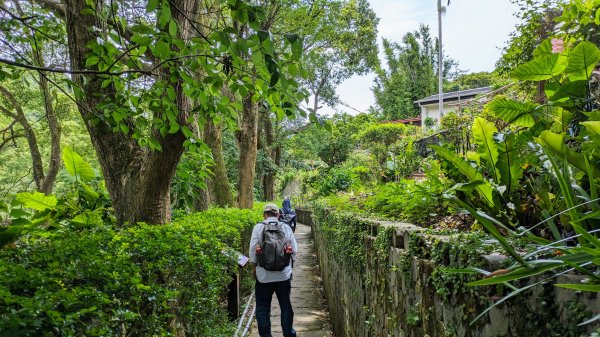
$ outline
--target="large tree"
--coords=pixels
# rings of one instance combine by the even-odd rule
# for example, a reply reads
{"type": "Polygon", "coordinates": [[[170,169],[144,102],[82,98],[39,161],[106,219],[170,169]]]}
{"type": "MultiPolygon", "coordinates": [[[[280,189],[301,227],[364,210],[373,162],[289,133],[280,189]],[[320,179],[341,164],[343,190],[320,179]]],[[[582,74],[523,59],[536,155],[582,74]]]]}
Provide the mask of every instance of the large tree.
{"type": "MultiPolygon", "coordinates": [[[[97,154],[119,223],[132,222],[167,223],[170,219],[170,183],[185,147],[192,148],[199,142],[192,131],[199,112],[211,112],[233,118],[236,113],[236,102],[221,94],[221,87],[228,86],[236,98],[242,96],[247,101],[270,99],[272,110],[282,109],[293,115],[298,98],[294,95],[277,95],[279,82],[272,74],[286,72],[277,60],[284,57],[290,65],[300,56],[268,47],[269,35],[261,29],[266,16],[261,8],[242,1],[229,1],[220,6],[218,12],[206,12],[202,2],[193,0],[105,1],[93,0],[35,0],[25,18],[13,13],[14,5],[8,1],[4,25],[13,27],[25,38],[29,37],[28,30],[48,31],[28,17],[52,17],[67,27],[68,66],[62,68],[37,66],[18,57],[0,60],[7,65],[35,70],[68,73],[74,97],[97,154]],[[235,27],[217,27],[207,36],[198,28],[199,16],[214,15],[226,18],[232,23],[247,25],[248,33],[243,36],[234,35],[235,27]],[[252,73],[245,72],[243,55],[251,49],[254,56],[252,73]]],[[[287,91],[295,92],[294,82],[286,83],[287,91]]]]}
{"type": "Polygon", "coordinates": [[[304,37],[305,61],[304,69],[307,75],[303,83],[313,97],[312,111],[316,112],[320,107],[322,102],[334,108],[340,101],[336,93],[336,88],[340,83],[354,75],[364,75],[378,66],[377,27],[379,20],[367,0],[313,0],[311,1],[300,1],[300,6],[296,10],[285,13],[276,30],[287,32],[296,32],[304,37]]]}
{"type": "MultiPolygon", "coordinates": [[[[385,120],[413,117],[419,115],[419,108],[412,102],[429,95],[434,94],[437,90],[437,44],[430,34],[428,26],[422,24],[417,31],[407,33],[403,38],[401,44],[384,39],[383,43],[387,69],[381,68],[377,71],[377,75],[373,89],[376,101],[376,108],[385,120]]],[[[444,60],[443,75],[447,79],[457,64],[454,60],[448,58],[444,60]]]]}

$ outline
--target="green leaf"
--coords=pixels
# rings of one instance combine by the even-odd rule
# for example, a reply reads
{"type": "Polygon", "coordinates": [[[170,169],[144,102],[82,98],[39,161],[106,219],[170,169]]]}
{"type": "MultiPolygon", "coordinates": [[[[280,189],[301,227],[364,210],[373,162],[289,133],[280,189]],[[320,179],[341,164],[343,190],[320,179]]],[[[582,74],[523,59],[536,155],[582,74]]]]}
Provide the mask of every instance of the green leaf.
{"type": "Polygon", "coordinates": [[[171,16],[171,11],[169,6],[167,1],[167,3],[163,4],[160,15],[158,19],[159,25],[159,27],[163,28],[164,27],[169,23],[172,17],[171,16]]]}
{"type": "Polygon", "coordinates": [[[181,130],[185,137],[188,138],[192,137],[193,133],[192,132],[189,128],[188,126],[184,125],[181,128],[181,130]]]}
{"type": "Polygon", "coordinates": [[[176,20],[171,19],[169,23],[169,32],[170,36],[175,37],[177,34],[177,25],[175,21],[176,20]]]}
{"type": "Polygon", "coordinates": [[[151,149],[155,150],[162,151],[162,146],[159,141],[153,138],[150,138],[149,141],[149,145],[151,149]]]}
{"type": "Polygon", "coordinates": [[[7,212],[9,211],[8,206],[5,202],[1,201],[0,202],[0,211],[7,212]]]}
{"type": "Polygon", "coordinates": [[[168,133],[171,134],[173,134],[179,131],[180,129],[179,125],[176,123],[172,123],[170,126],[168,133]]]}
{"type": "Polygon", "coordinates": [[[553,38],[549,38],[547,39],[546,39],[534,50],[533,55],[535,57],[539,57],[539,56],[552,54],[552,46],[551,39],[553,38]]]}
{"type": "Polygon", "coordinates": [[[274,51],[274,47],[273,42],[269,39],[266,40],[262,42],[262,44],[263,47],[267,53],[272,54],[274,51]]]}
{"type": "Polygon", "coordinates": [[[155,55],[161,58],[166,58],[168,57],[171,50],[169,44],[163,41],[160,41],[156,43],[154,50],[154,55],[155,55]]]}
{"type": "Polygon", "coordinates": [[[86,198],[87,200],[91,202],[95,202],[99,197],[100,196],[98,192],[94,191],[90,186],[84,183],[81,183],[80,185],[82,189],[83,194],[86,198]]]}
{"type": "Polygon", "coordinates": [[[584,291],[589,291],[599,293],[600,291],[600,284],[570,284],[558,283],[560,284],[555,284],[554,286],[562,288],[577,290],[584,291]]]}
{"type": "Polygon", "coordinates": [[[480,117],[476,117],[473,124],[472,129],[474,140],[477,145],[477,152],[481,158],[489,163],[491,171],[493,171],[495,181],[499,183],[499,173],[496,167],[496,165],[498,158],[498,147],[494,140],[494,134],[498,132],[495,124],[480,117]]]}
{"type": "Polygon", "coordinates": [[[585,122],[581,122],[580,124],[585,126],[587,131],[591,134],[598,136],[600,136],[600,121],[587,121],[585,122]]]}
{"type": "Polygon", "coordinates": [[[86,210],[85,212],[76,216],[72,219],[71,218],[71,223],[75,225],[77,227],[86,227],[96,225],[102,224],[102,220],[101,215],[100,215],[96,212],[91,212],[93,211],[86,210]]]}
{"type": "Polygon", "coordinates": [[[550,55],[544,55],[537,57],[530,61],[516,68],[511,74],[511,76],[519,80],[538,81],[550,79],[562,73],[567,66],[567,57],[557,54],[552,54],[550,55]]]}
{"type": "Polygon", "coordinates": [[[274,87],[278,82],[280,77],[280,73],[277,71],[275,72],[273,72],[270,79],[270,87],[274,87]]]}
{"type": "MultiPolygon", "coordinates": [[[[535,140],[546,149],[550,151],[561,158],[565,158],[572,165],[584,172],[587,172],[586,162],[583,154],[571,150],[565,143],[565,137],[564,133],[558,134],[548,130],[544,130],[535,140]]],[[[600,170],[596,167],[592,167],[593,176],[600,176],[600,170]]]]}
{"type": "Polygon", "coordinates": [[[593,70],[600,60],[600,49],[593,44],[587,41],[583,41],[577,45],[573,51],[569,55],[568,64],[565,70],[571,80],[588,80],[593,70]]]}
{"type": "Polygon", "coordinates": [[[261,43],[268,39],[269,39],[270,35],[268,31],[260,30],[257,33],[258,36],[261,43]]]}
{"type": "Polygon", "coordinates": [[[148,0],[148,2],[146,6],[146,10],[147,12],[151,12],[155,10],[157,8],[159,0],[148,0]]]}
{"type": "MultiPolygon", "coordinates": [[[[434,145],[430,145],[429,147],[435,150],[437,154],[441,156],[447,160],[457,168],[461,173],[467,177],[470,182],[479,181],[484,181],[482,174],[477,171],[470,163],[461,157],[451,150],[445,148],[440,146],[434,145]]],[[[477,185],[476,189],[479,193],[484,199],[488,205],[493,206],[492,187],[487,183],[477,185]]]]}
{"type": "Polygon", "coordinates": [[[10,213],[10,216],[13,218],[24,218],[30,216],[31,214],[19,208],[13,208],[10,213]]]}
{"type": "Polygon", "coordinates": [[[297,60],[301,57],[303,50],[302,42],[299,40],[294,42],[293,42],[291,46],[292,56],[293,59],[297,60]]]}
{"type": "Polygon", "coordinates": [[[531,113],[536,109],[537,105],[529,102],[521,102],[503,98],[494,100],[493,100],[485,106],[488,109],[498,117],[508,123],[526,127],[530,127],[534,125],[535,121],[531,113]]]}
{"type": "Polygon", "coordinates": [[[500,175],[500,179],[499,184],[502,185],[507,186],[509,195],[514,190],[519,189],[521,180],[524,171],[522,166],[523,160],[519,155],[518,148],[518,144],[515,135],[511,133],[512,134],[498,134],[495,138],[497,142],[499,155],[498,156],[498,160],[496,166],[500,175]]]}
{"type": "Polygon", "coordinates": [[[574,98],[584,98],[586,94],[586,90],[587,80],[578,80],[576,81],[572,81],[562,85],[556,82],[548,82],[545,87],[546,94],[551,101],[555,102],[567,98],[571,100],[574,98]]]}
{"type": "Polygon", "coordinates": [[[36,210],[41,211],[48,209],[53,209],[57,204],[57,198],[52,195],[46,195],[40,192],[23,192],[16,195],[16,200],[21,203],[24,207],[36,210]]]}
{"type": "Polygon", "coordinates": [[[89,181],[94,179],[96,175],[90,164],[86,161],[69,147],[65,146],[62,151],[62,157],[65,167],[66,171],[72,176],[76,178],[78,177],[85,181],[89,181]]]}
{"type": "Polygon", "coordinates": [[[86,67],[90,67],[99,63],[99,59],[98,56],[94,55],[90,55],[86,60],[86,67]]]}

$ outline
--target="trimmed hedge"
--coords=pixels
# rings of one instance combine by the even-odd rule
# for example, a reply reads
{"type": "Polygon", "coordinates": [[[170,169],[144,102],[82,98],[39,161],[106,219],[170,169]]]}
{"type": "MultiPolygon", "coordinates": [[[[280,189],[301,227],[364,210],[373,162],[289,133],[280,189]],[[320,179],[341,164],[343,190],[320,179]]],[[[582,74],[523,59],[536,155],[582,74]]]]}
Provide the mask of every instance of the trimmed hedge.
{"type": "Polygon", "coordinates": [[[228,247],[243,251],[242,239],[261,218],[259,212],[234,209],[212,209],[208,211],[179,218],[172,225],[154,226],[142,224],[120,229],[101,227],[83,231],[58,233],[50,238],[26,238],[15,246],[0,250],[0,329],[0,336],[10,336],[222,336],[233,334],[225,310],[224,290],[231,279],[227,269],[235,267],[235,262],[220,252],[228,247]]]}

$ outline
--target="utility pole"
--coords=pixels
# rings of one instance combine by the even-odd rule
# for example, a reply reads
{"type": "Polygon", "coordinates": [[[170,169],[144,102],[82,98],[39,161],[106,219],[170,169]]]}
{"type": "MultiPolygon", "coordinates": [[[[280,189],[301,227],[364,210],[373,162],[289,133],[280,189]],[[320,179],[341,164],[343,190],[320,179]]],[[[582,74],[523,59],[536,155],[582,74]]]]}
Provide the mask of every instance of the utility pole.
{"type": "Polygon", "coordinates": [[[442,32],[442,7],[441,0],[438,0],[438,49],[438,77],[439,101],[438,99],[439,105],[439,115],[441,119],[443,112],[443,55],[442,32]]]}

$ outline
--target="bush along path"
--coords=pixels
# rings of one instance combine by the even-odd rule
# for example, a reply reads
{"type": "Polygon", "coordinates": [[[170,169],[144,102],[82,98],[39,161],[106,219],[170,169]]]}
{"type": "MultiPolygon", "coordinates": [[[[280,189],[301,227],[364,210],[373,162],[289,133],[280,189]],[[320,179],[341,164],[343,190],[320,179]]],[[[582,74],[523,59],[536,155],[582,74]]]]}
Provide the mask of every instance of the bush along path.
{"type": "MultiPolygon", "coordinates": [[[[291,299],[294,312],[294,327],[298,334],[298,337],[330,337],[332,335],[329,323],[329,314],[326,306],[324,293],[322,287],[317,259],[313,244],[311,238],[311,229],[308,225],[298,224],[295,234],[298,246],[298,252],[295,263],[294,261],[291,299]]],[[[271,314],[272,332],[273,336],[282,336],[282,332],[280,322],[280,312],[278,302],[275,294],[272,301],[271,314]]],[[[250,336],[255,337],[259,337],[257,326],[255,320],[250,336]]]]}

